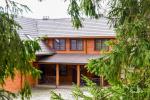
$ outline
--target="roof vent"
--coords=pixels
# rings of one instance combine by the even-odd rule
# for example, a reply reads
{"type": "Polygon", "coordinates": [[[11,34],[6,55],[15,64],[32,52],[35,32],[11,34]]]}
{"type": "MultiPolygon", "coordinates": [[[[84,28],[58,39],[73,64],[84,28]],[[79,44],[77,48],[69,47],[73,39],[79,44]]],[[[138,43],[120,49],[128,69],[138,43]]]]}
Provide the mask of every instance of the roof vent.
{"type": "Polygon", "coordinates": [[[49,16],[43,16],[43,20],[48,20],[49,18],[49,16]]]}

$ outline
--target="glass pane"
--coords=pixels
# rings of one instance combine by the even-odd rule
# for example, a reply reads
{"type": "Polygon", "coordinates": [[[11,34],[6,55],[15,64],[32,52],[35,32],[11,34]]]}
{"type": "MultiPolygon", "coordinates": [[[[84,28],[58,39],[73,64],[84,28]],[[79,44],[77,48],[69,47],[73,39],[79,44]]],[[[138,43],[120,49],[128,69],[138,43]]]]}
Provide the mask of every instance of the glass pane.
{"type": "Polygon", "coordinates": [[[101,40],[96,40],[96,45],[95,43],[96,49],[97,50],[101,50],[102,45],[101,42],[102,44],[101,40]]]}
{"type": "Polygon", "coordinates": [[[76,50],[76,40],[71,40],[71,50],[76,50]]]}
{"type": "Polygon", "coordinates": [[[101,43],[97,42],[99,43],[96,43],[96,50],[101,50],[101,43]]]}
{"type": "Polygon", "coordinates": [[[54,43],[54,49],[56,49],[57,51],[58,47],[58,43],[55,38],[54,43]]]}
{"type": "Polygon", "coordinates": [[[64,46],[60,46],[59,49],[60,50],[65,50],[64,46]]]}
{"type": "Polygon", "coordinates": [[[54,49],[57,50],[65,50],[65,39],[54,39],[54,49]]]}
{"type": "Polygon", "coordinates": [[[77,50],[82,50],[83,49],[83,45],[82,40],[78,40],[77,45],[77,50]]]}
{"type": "Polygon", "coordinates": [[[65,41],[66,40],[62,39],[60,41],[60,50],[65,50],[65,41]]]}
{"type": "Polygon", "coordinates": [[[65,44],[65,40],[64,39],[60,39],[59,43],[60,45],[64,45],[65,44]]]}
{"type": "Polygon", "coordinates": [[[102,50],[108,50],[109,48],[106,44],[107,39],[104,39],[102,42],[102,50]]]}

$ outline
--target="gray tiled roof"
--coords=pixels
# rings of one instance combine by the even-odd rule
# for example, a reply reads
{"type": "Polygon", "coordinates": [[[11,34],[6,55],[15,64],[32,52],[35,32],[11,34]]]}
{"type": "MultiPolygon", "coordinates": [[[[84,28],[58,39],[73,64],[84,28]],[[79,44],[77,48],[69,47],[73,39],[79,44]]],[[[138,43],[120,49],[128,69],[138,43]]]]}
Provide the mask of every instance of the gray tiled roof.
{"type": "MultiPolygon", "coordinates": [[[[29,36],[33,39],[37,38],[40,36],[38,34],[37,21],[36,19],[26,18],[16,18],[15,20],[21,25],[22,29],[18,30],[19,35],[21,39],[26,40],[31,38],[27,37],[29,36]]],[[[36,51],[36,55],[49,55],[53,54],[53,51],[52,51],[45,45],[43,41],[39,41],[39,46],[40,44],[41,50],[37,52],[36,51]]]]}
{"type": "Polygon", "coordinates": [[[57,63],[62,64],[66,63],[73,64],[87,64],[90,59],[95,59],[100,57],[100,55],[92,54],[55,54],[55,55],[47,57],[44,58],[38,61],[40,63],[57,63]]]}
{"type": "Polygon", "coordinates": [[[43,20],[41,19],[37,20],[38,25],[37,23],[37,25],[39,34],[39,36],[56,37],[83,37],[100,36],[115,36],[115,34],[113,28],[112,28],[107,24],[108,22],[109,21],[105,18],[100,18],[99,20],[89,19],[85,19],[83,22],[83,27],[79,29],[78,30],[72,27],[72,24],[70,19],[53,19],[43,20]]]}
{"type": "Polygon", "coordinates": [[[21,25],[22,29],[18,30],[19,35],[21,38],[22,39],[27,39],[29,38],[25,35],[29,35],[33,38],[37,38],[38,36],[37,22],[35,19],[27,18],[16,18],[15,20],[21,25]]]}
{"type": "MultiPolygon", "coordinates": [[[[105,37],[110,36],[115,37],[115,34],[112,27],[111,29],[107,23],[109,21],[105,18],[100,18],[99,20],[89,19],[85,19],[83,23],[83,28],[81,28],[77,30],[74,27],[73,29],[71,21],[69,18],[55,19],[50,19],[46,20],[40,19],[35,19],[29,18],[19,17],[15,19],[22,27],[22,29],[20,30],[18,30],[19,35],[21,38],[22,39],[29,39],[28,35],[32,38],[43,37],[47,36],[48,37],[68,37],[90,37],[97,36],[95,37],[107,36],[105,37]]],[[[41,51],[39,51],[35,54],[40,55],[51,54],[54,52],[48,48],[41,40],[39,43],[41,47],[41,51]]]]}
{"type": "Polygon", "coordinates": [[[37,52],[36,51],[36,55],[52,55],[54,53],[52,49],[51,51],[50,47],[49,49],[47,45],[46,47],[46,44],[43,42],[45,41],[39,41],[39,44],[41,48],[42,49],[37,52]]]}

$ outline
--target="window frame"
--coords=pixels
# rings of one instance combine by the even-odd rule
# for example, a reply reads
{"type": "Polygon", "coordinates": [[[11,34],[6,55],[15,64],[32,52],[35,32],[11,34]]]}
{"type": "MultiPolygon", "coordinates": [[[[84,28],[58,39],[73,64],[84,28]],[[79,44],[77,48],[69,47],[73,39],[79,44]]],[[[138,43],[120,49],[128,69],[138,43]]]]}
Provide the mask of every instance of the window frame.
{"type": "Polygon", "coordinates": [[[54,38],[53,41],[53,49],[57,51],[65,51],[66,49],[66,39],[64,38],[54,38]],[[56,39],[60,40],[63,39],[64,41],[64,49],[62,49],[64,50],[60,49],[60,45],[59,48],[59,49],[54,48],[57,47],[55,45],[55,41],[56,39]]]}
{"type": "Polygon", "coordinates": [[[75,38],[74,39],[70,39],[70,51],[83,51],[84,49],[84,43],[83,39],[79,39],[75,38]],[[80,40],[82,41],[82,49],[81,50],[77,49],[77,41],[80,40]],[[72,40],[76,40],[76,49],[72,49],[72,40]]]}
{"type": "Polygon", "coordinates": [[[108,49],[106,49],[102,48],[105,46],[103,46],[104,44],[102,43],[106,43],[105,42],[110,40],[109,38],[100,38],[98,39],[94,39],[94,50],[97,51],[106,50],[104,51],[109,51],[109,46],[106,46],[104,47],[108,49]],[[97,41],[101,41],[100,46],[101,48],[98,50],[96,46],[97,42],[97,41]],[[102,41],[106,41],[104,42],[102,41]]]}

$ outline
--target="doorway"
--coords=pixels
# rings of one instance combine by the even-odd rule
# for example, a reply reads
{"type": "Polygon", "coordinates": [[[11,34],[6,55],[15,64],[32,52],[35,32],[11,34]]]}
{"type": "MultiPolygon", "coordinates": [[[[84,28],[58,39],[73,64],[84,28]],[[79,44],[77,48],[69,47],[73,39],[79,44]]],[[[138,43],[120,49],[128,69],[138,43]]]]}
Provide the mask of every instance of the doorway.
{"type": "Polygon", "coordinates": [[[72,82],[75,84],[77,84],[77,70],[75,65],[72,65],[72,82]]]}

